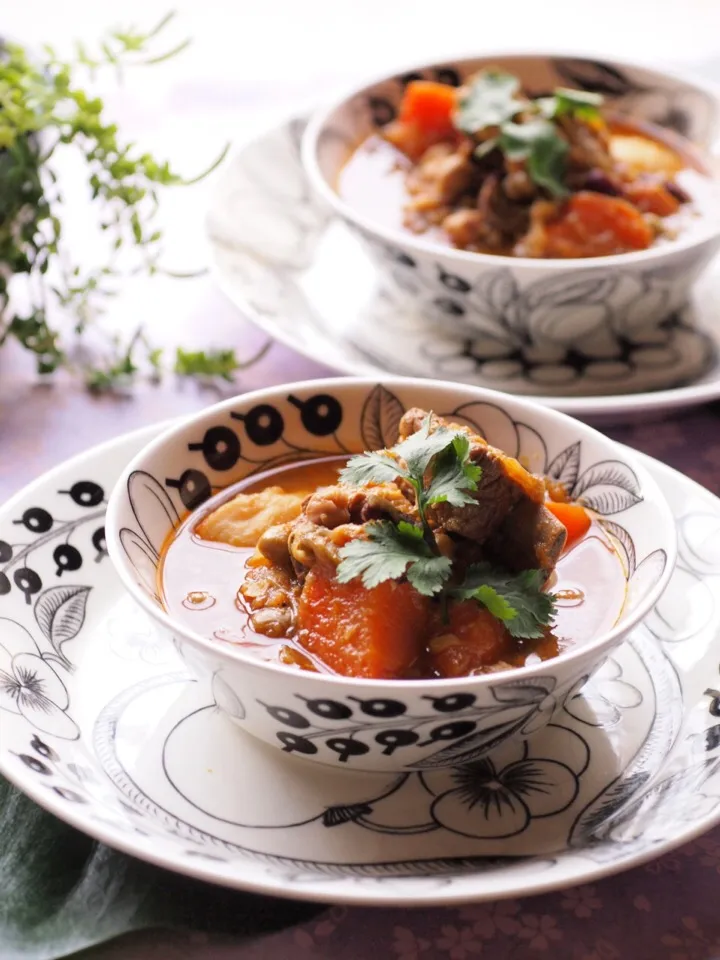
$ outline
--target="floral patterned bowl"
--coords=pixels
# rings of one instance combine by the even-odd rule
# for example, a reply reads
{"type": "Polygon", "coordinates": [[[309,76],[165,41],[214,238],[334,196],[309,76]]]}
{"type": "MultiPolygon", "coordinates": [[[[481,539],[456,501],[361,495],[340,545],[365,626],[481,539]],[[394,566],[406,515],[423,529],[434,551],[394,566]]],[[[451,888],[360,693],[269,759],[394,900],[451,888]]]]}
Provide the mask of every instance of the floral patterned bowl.
{"type": "Polygon", "coordinates": [[[618,446],[587,426],[532,402],[481,389],[424,380],[337,379],[307,382],[255,392],[218,404],[180,422],[147,446],[127,467],[110,497],[105,529],[108,551],[126,588],[197,673],[211,674],[216,701],[240,727],[268,743],[307,759],[348,768],[380,770],[432,768],[457,765],[478,758],[509,737],[525,735],[545,724],[655,604],[669,579],[675,560],[675,528],[669,508],[653,479],[618,446]],[[324,455],[350,453],[394,444],[403,410],[417,404],[472,426],[491,443],[524,460],[531,470],[555,477],[597,513],[623,559],[627,578],[627,599],[619,621],[610,632],[539,665],[457,680],[399,681],[357,679],[295,670],[279,664],[261,662],[234,646],[202,637],[164,612],[158,593],[157,572],[160,547],[187,511],[192,511],[217,490],[272,467],[324,455]]]}
{"type": "Polygon", "coordinates": [[[303,164],[314,188],[362,239],[377,267],[379,284],[390,294],[418,311],[422,318],[461,338],[481,339],[490,358],[511,346],[534,363],[555,363],[572,349],[587,357],[607,361],[621,359],[629,341],[645,340],[675,311],[687,302],[691,287],[720,247],[720,184],[709,180],[697,204],[701,215],[683,229],[678,238],[639,252],[581,260],[546,260],[489,255],[458,250],[406,232],[386,228],[340,198],[335,189],[338,174],[354,147],[394,117],[406,83],[421,76],[457,85],[483,66],[495,65],[517,75],[525,88],[536,95],[562,85],[602,93],[613,111],[681,133],[702,149],[710,146],[720,119],[720,102],[712,92],[675,76],[625,64],[543,55],[482,57],[426,66],[383,79],[350,94],[310,120],[303,139],[303,164]]]}

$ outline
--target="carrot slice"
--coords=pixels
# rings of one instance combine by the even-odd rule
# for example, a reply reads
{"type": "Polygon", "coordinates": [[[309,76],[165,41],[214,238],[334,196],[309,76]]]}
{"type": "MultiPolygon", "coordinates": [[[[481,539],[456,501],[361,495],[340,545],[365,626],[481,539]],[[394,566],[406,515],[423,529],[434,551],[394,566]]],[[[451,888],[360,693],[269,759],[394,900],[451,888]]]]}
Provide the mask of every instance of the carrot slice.
{"type": "Polygon", "coordinates": [[[654,239],[653,232],[640,211],[627,200],[588,191],[581,191],[571,197],[559,219],[547,224],[545,256],[571,258],[611,255],[648,248],[654,239]]]}
{"type": "Polygon", "coordinates": [[[393,679],[407,676],[421,653],[430,609],[429,601],[407,583],[386,581],[371,589],[366,589],[358,579],[343,584],[316,566],[307,575],[298,606],[298,643],[337,673],[346,676],[393,679]]]}
{"type": "Polygon", "coordinates": [[[591,518],[585,509],[580,504],[562,502],[548,501],[544,505],[567,529],[566,549],[570,545],[584,536],[591,526],[591,518]]]}
{"type": "Polygon", "coordinates": [[[434,630],[435,636],[430,639],[428,646],[430,664],[436,674],[446,678],[468,676],[471,672],[497,663],[511,654],[514,645],[505,626],[486,609],[473,600],[451,604],[448,613],[448,622],[438,623],[434,630]]]}
{"type": "Polygon", "coordinates": [[[423,130],[442,136],[451,135],[454,131],[452,115],[456,105],[456,89],[449,85],[425,80],[411,81],[406,87],[400,107],[400,121],[415,123],[423,130]]]}
{"type": "Polygon", "coordinates": [[[430,81],[413,81],[407,85],[399,109],[399,118],[383,127],[382,136],[413,161],[418,161],[429,147],[440,142],[458,136],[452,121],[452,115],[456,105],[456,92],[454,87],[448,85],[430,81]]]}
{"type": "Polygon", "coordinates": [[[676,212],[680,206],[680,202],[662,183],[639,180],[625,186],[623,191],[626,198],[643,212],[651,213],[661,217],[668,216],[676,212]]]}

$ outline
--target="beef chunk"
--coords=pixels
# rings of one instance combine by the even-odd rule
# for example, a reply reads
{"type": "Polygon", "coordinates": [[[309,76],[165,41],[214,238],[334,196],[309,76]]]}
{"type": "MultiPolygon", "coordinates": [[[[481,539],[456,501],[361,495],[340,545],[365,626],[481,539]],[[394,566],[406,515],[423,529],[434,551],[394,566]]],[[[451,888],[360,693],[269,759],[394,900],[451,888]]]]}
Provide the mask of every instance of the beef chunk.
{"type": "Polygon", "coordinates": [[[472,151],[472,144],[469,142],[458,145],[440,143],[430,147],[415,168],[410,171],[407,180],[408,191],[413,197],[412,206],[417,209],[425,209],[452,202],[463,193],[470,188],[477,175],[471,159],[472,151]]]}
{"type": "Polygon", "coordinates": [[[549,574],[554,569],[566,541],[566,529],[546,507],[524,498],[519,500],[491,537],[483,544],[487,558],[514,573],[529,569],[540,569],[549,574]]]}
{"type": "MultiPolygon", "coordinates": [[[[544,480],[529,473],[518,461],[492,446],[468,428],[433,416],[432,430],[442,425],[464,431],[471,438],[470,457],[483,471],[474,495],[475,504],[456,507],[446,503],[437,505],[433,511],[435,521],[442,530],[475,542],[483,547],[483,552],[493,555],[504,566],[512,570],[539,568],[550,573],[564,545],[566,535],[565,528],[544,506],[544,480]]],[[[405,439],[417,431],[427,416],[425,411],[414,408],[406,412],[400,423],[400,440],[405,439]]]]}

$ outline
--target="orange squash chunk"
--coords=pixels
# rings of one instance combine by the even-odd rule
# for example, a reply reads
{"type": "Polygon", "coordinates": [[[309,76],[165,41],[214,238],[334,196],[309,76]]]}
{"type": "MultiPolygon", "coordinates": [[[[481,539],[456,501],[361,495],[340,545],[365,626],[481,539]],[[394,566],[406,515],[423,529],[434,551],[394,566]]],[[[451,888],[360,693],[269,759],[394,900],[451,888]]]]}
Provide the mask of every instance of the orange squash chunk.
{"type": "Polygon", "coordinates": [[[581,191],[569,199],[560,218],[546,225],[546,247],[544,253],[546,257],[575,258],[611,255],[649,248],[654,238],[653,231],[639,210],[626,200],[588,191],[581,191]]]}
{"type": "Polygon", "coordinates": [[[402,678],[409,675],[423,648],[422,636],[426,632],[429,615],[429,601],[407,583],[386,581],[368,591],[358,579],[344,585],[318,567],[310,570],[305,580],[298,607],[298,643],[337,673],[345,676],[384,679],[402,678]]]}
{"type": "Polygon", "coordinates": [[[431,667],[438,676],[447,678],[468,676],[471,672],[507,659],[513,652],[513,641],[503,624],[486,609],[472,599],[450,605],[447,623],[438,622],[428,646],[431,667]]]}

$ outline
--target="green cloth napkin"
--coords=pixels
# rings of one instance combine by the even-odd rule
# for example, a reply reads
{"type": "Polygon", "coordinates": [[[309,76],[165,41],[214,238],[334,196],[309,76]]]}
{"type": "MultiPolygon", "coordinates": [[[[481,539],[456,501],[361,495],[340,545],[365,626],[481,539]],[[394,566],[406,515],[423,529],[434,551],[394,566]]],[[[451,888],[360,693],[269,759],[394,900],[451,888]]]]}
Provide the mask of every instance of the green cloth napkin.
{"type": "Polygon", "coordinates": [[[85,836],[41,809],[0,777],[0,957],[4,960],[55,960],[130,931],[153,927],[202,931],[241,937],[273,931],[303,921],[324,908],[320,905],[294,902],[242,893],[200,882],[160,869],[115,851],[85,836]]]}

